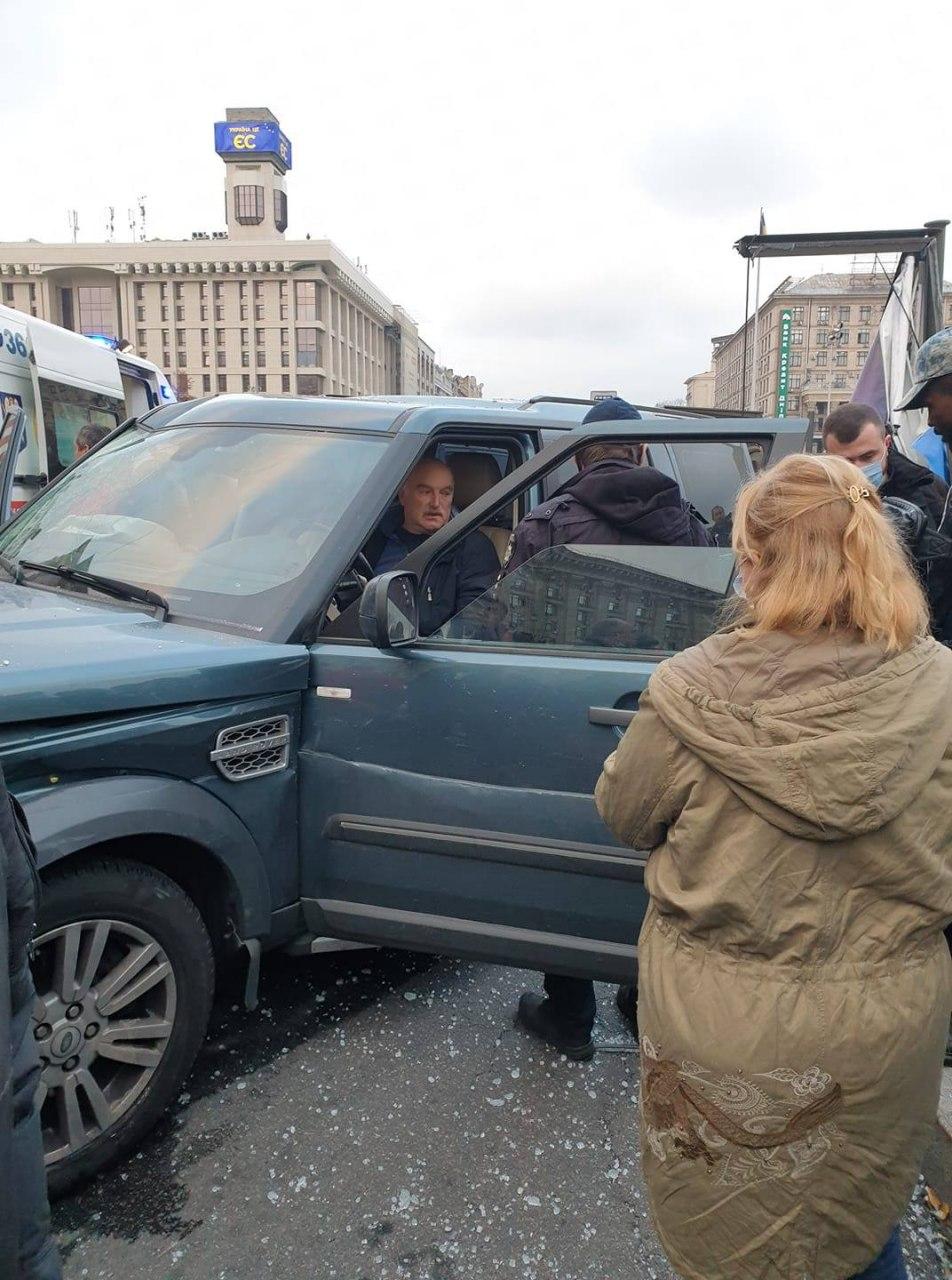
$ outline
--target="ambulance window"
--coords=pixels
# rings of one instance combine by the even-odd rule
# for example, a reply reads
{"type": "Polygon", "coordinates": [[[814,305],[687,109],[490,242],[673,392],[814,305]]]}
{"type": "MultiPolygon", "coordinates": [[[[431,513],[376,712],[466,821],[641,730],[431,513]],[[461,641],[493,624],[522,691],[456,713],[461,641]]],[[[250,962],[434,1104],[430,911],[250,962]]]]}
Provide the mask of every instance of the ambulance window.
{"type": "Polygon", "coordinates": [[[111,432],[119,425],[121,405],[108,397],[80,388],[41,379],[41,399],[47,447],[48,474],[51,480],[64,469],[76,460],[76,440],[81,430],[88,425],[102,427],[111,432]]]}

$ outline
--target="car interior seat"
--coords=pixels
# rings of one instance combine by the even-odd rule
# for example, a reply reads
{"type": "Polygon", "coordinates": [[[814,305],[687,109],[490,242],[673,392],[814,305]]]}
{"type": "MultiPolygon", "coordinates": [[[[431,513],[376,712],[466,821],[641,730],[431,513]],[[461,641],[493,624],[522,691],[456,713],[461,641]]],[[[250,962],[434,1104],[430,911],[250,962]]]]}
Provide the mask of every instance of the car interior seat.
{"type": "MultiPolygon", "coordinates": [[[[473,451],[455,453],[447,459],[454,478],[454,506],[461,512],[503,479],[498,461],[490,454],[473,451]]],[[[483,524],[479,530],[491,541],[502,565],[513,529],[512,516],[500,515],[500,524],[483,524]]]]}

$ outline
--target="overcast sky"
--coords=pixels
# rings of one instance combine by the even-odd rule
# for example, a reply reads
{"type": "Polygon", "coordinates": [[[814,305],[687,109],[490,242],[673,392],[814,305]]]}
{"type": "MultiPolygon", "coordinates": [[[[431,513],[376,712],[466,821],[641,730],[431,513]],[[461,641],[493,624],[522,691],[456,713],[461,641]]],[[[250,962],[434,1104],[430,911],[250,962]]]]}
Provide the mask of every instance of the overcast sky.
{"type": "MultiPolygon", "coordinates": [[[[743,320],[744,265],[731,244],[756,228],[760,205],[773,232],[907,226],[952,215],[951,102],[948,67],[952,6],[934,2],[908,7],[808,0],[785,4],[608,2],[407,0],[180,2],[93,5],[77,0],[0,0],[4,39],[4,172],[0,238],[67,240],[67,208],[79,209],[80,240],[104,240],[107,205],[116,206],[117,239],[128,239],[126,209],[145,193],[149,235],[174,238],[223,227],[223,164],[214,154],[212,125],[228,106],[269,106],[294,144],[288,236],[328,236],[350,257],[366,262],[374,282],[418,320],[439,361],[478,375],[490,395],[549,393],[577,395],[605,387],[647,403],[682,395],[684,377],[708,367],[711,335],[732,330],[743,320]]],[[[762,290],[821,265],[802,259],[764,264],[762,290]]],[[[828,259],[826,269],[848,269],[847,260],[828,259]]]]}

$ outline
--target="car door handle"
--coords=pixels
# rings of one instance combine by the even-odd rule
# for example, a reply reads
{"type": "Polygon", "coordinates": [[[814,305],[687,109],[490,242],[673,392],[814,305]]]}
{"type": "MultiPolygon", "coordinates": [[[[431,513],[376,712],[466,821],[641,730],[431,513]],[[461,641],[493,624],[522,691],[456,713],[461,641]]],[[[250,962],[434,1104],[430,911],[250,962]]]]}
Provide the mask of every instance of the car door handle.
{"type": "Polygon", "coordinates": [[[608,707],[590,706],[588,714],[590,723],[617,727],[627,727],[636,713],[636,710],[608,707]]]}

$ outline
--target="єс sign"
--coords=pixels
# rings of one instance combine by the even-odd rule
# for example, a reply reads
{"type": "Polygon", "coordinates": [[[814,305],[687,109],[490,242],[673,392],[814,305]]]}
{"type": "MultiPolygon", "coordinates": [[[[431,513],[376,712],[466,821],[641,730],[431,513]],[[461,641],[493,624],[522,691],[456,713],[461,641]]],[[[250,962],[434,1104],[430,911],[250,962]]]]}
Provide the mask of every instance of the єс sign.
{"type": "Polygon", "coordinates": [[[215,122],[215,150],[220,155],[275,156],[286,170],[291,168],[291,143],[275,123],[267,121],[244,121],[240,122],[215,122]]]}

